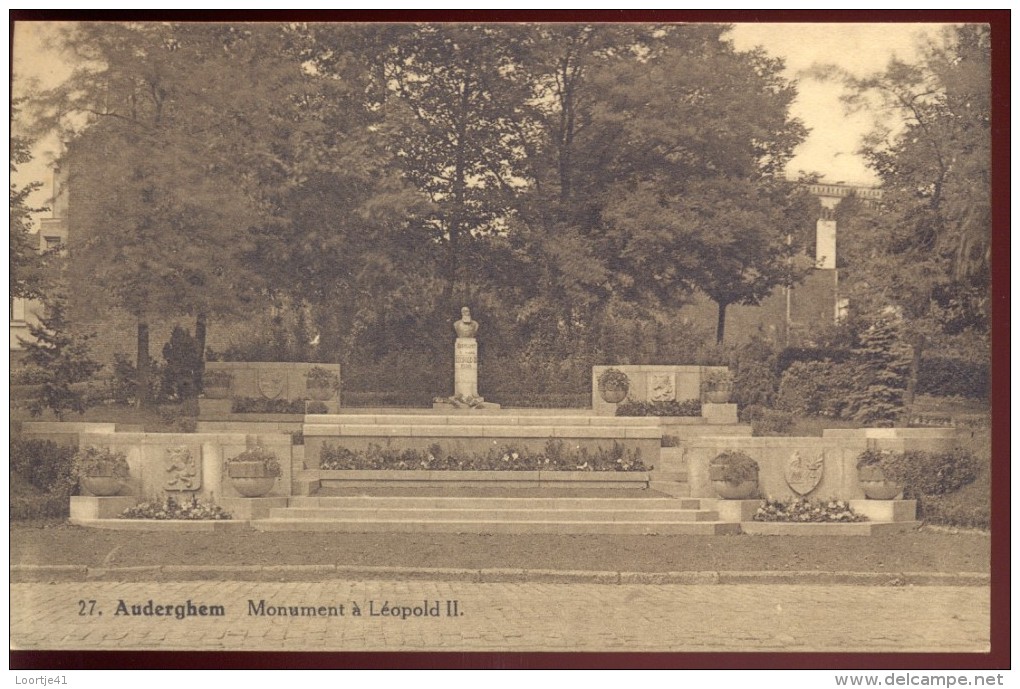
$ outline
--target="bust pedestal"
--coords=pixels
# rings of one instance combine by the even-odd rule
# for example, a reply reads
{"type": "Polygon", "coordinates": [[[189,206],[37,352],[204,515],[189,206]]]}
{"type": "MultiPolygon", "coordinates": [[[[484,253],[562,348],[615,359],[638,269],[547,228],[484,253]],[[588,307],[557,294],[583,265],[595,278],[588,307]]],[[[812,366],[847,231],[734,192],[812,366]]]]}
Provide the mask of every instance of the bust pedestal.
{"type": "Polygon", "coordinates": [[[466,398],[473,398],[478,397],[478,376],[477,371],[478,349],[477,340],[472,337],[459,337],[455,340],[454,363],[454,395],[466,398]]]}

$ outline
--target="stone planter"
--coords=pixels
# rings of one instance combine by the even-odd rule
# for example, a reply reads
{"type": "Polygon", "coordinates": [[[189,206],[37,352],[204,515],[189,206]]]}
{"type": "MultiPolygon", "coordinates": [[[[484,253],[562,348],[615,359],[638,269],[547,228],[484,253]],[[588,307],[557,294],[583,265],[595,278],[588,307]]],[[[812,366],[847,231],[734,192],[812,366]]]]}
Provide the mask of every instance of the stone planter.
{"type": "Polygon", "coordinates": [[[322,401],[330,400],[333,395],[332,389],[328,387],[313,387],[309,386],[307,389],[307,393],[308,399],[322,401]]]}
{"type": "Polygon", "coordinates": [[[206,398],[213,399],[227,399],[230,395],[230,390],[229,386],[206,386],[204,389],[204,394],[206,398]]]}
{"type": "Polygon", "coordinates": [[[117,496],[125,483],[124,479],[114,476],[86,476],[81,479],[82,486],[90,493],[95,496],[102,497],[117,496]]]}
{"type": "Polygon", "coordinates": [[[880,466],[864,466],[858,468],[858,479],[862,489],[868,499],[875,500],[894,500],[903,492],[902,486],[886,478],[884,472],[880,466]]]}
{"type": "Polygon", "coordinates": [[[713,487],[720,498],[730,500],[744,500],[752,498],[756,496],[758,491],[758,481],[755,479],[736,483],[727,481],[717,480],[712,481],[713,487]]]}
{"type": "Polygon", "coordinates": [[[731,396],[731,391],[728,387],[723,389],[714,389],[706,391],[706,401],[715,404],[724,404],[729,403],[731,396]]]}
{"type": "Polygon", "coordinates": [[[270,475],[264,463],[260,462],[230,462],[228,466],[228,476],[233,487],[243,496],[252,498],[261,497],[269,493],[275,485],[277,476],[270,475]]]}
{"type": "Polygon", "coordinates": [[[601,396],[604,401],[611,404],[616,404],[621,402],[626,398],[629,388],[630,387],[625,387],[621,388],[617,387],[600,387],[599,390],[601,396]]]}

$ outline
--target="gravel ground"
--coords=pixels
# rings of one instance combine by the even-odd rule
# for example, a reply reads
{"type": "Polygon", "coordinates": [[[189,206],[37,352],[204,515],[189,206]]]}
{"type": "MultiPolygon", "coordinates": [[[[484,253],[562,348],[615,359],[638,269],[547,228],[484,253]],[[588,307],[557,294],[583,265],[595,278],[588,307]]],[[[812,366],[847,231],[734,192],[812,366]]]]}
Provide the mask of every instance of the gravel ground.
{"type": "Polygon", "coordinates": [[[15,522],[10,527],[10,563],[20,565],[76,565],[114,567],[153,565],[283,565],[316,564],[429,568],[513,568],[640,572],[765,570],[770,571],[935,572],[989,572],[990,538],[987,533],[928,530],[871,537],[747,536],[484,535],[470,534],[357,534],[245,532],[225,533],[171,533],[103,531],[58,523],[15,522]]]}

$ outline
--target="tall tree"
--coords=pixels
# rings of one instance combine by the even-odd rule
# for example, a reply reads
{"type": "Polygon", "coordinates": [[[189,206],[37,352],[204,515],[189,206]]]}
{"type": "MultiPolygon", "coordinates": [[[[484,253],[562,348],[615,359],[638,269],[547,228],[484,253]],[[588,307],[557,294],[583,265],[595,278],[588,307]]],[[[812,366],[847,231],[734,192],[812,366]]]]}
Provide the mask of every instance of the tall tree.
{"type": "Polygon", "coordinates": [[[602,98],[590,128],[600,141],[616,141],[616,147],[602,149],[603,166],[613,176],[603,179],[603,207],[590,234],[617,273],[621,290],[649,292],[668,302],[679,303],[694,289],[702,290],[718,303],[717,342],[724,338],[726,308],[733,303],[756,304],[778,286],[792,284],[805,270],[793,258],[799,247],[788,241],[805,207],[793,186],[776,178],[806,131],[788,112],[796,90],[782,75],[782,63],[759,50],[738,53],[724,37],[722,27],[692,33],[670,30],[639,59],[616,63],[597,77],[602,98]]]}
{"type": "Polygon", "coordinates": [[[531,115],[527,102],[528,84],[518,68],[520,57],[514,29],[500,25],[414,25],[389,29],[392,41],[381,54],[384,104],[395,139],[392,146],[411,182],[428,196],[435,209],[431,219],[432,239],[443,247],[444,304],[449,308],[456,290],[469,291],[476,271],[465,268],[477,262],[479,255],[472,245],[498,230],[520,188],[525,142],[521,139],[531,115]]]}
{"type": "Polygon", "coordinates": [[[283,113],[273,111],[274,104],[287,104],[302,83],[300,63],[277,61],[278,29],[227,26],[214,24],[80,23],[67,30],[62,43],[81,64],[69,80],[40,101],[49,108],[49,122],[75,128],[65,133],[71,195],[69,222],[76,283],[98,300],[123,309],[136,318],[139,404],[148,403],[148,329],[154,318],[193,315],[200,333],[209,314],[234,310],[258,282],[237,258],[248,243],[247,230],[262,212],[253,189],[281,164],[277,134],[282,129],[283,113]]]}
{"type": "MultiPolygon", "coordinates": [[[[29,201],[30,196],[43,186],[41,182],[31,182],[19,188],[12,180],[10,184],[9,227],[9,298],[40,298],[45,290],[45,281],[43,259],[38,250],[38,237],[32,233],[33,215],[47,209],[32,206],[29,201]]],[[[19,167],[32,161],[30,138],[12,134],[10,141],[10,171],[13,178],[19,167]]],[[[20,103],[16,101],[13,108],[16,116],[20,103]]]]}
{"type": "Polygon", "coordinates": [[[922,353],[933,338],[967,331],[987,334],[989,307],[991,194],[990,37],[987,25],[964,25],[947,28],[937,39],[926,41],[915,64],[893,59],[883,72],[862,79],[830,70],[827,75],[842,79],[848,89],[846,100],[851,108],[871,107],[882,114],[862,148],[874,170],[880,175],[884,192],[880,209],[871,209],[852,204],[843,210],[847,283],[858,306],[876,312],[892,307],[898,312],[913,350],[906,401],[912,405],[922,353]]]}

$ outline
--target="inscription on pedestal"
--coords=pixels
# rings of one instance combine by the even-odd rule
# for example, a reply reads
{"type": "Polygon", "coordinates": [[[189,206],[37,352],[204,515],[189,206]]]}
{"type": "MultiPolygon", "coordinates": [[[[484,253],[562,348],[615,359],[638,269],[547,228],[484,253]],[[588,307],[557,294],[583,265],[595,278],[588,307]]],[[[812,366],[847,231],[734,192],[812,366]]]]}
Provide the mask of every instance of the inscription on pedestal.
{"type": "Polygon", "coordinates": [[[466,397],[478,397],[477,382],[477,341],[473,338],[460,337],[455,340],[455,348],[454,357],[455,369],[454,394],[466,397]]]}

